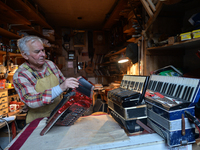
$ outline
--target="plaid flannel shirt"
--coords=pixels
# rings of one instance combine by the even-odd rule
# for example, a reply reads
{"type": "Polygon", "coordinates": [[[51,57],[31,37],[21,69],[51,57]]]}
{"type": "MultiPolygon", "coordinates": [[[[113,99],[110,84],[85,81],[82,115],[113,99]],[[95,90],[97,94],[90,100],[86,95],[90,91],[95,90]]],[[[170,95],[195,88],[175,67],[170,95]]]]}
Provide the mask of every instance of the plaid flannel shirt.
{"type": "Polygon", "coordinates": [[[35,108],[49,104],[52,102],[52,88],[50,89],[44,90],[44,92],[38,92],[35,90],[35,86],[37,82],[35,75],[40,77],[41,78],[50,75],[50,74],[47,68],[49,67],[49,68],[58,79],[59,83],[61,84],[65,79],[65,78],[61,72],[57,67],[52,61],[46,60],[45,62],[43,71],[39,72],[36,71],[31,68],[28,63],[27,62],[23,63],[15,73],[13,77],[13,82],[15,89],[17,92],[20,98],[25,104],[31,108],[35,108]],[[30,68],[33,70],[33,75],[29,70],[28,72],[27,68],[30,68]],[[24,63],[26,66],[28,67],[24,67],[24,63]]]}

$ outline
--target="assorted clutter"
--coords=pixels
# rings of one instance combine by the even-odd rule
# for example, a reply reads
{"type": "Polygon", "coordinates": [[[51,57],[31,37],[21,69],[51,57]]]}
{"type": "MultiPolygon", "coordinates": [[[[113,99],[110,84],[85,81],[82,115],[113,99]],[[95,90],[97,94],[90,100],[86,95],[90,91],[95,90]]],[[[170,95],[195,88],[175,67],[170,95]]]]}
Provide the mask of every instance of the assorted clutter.
{"type": "Polygon", "coordinates": [[[198,132],[194,129],[200,129],[200,122],[195,116],[195,105],[200,98],[200,89],[199,85],[200,81],[199,79],[188,78],[182,77],[183,73],[171,65],[170,65],[152,72],[151,77],[145,76],[124,75],[119,88],[114,89],[109,91],[107,96],[108,100],[108,107],[112,116],[125,130],[129,134],[133,134],[145,131],[150,133],[155,132],[165,139],[169,147],[172,147],[194,143],[196,138],[200,137],[198,132]]]}

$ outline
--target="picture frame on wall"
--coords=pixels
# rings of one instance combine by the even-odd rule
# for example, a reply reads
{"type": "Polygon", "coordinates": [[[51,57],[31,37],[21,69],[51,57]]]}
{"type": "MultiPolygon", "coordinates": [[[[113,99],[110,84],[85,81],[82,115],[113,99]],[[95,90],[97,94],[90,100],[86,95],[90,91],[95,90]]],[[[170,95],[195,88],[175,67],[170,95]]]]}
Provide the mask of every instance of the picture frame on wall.
{"type": "Polygon", "coordinates": [[[74,47],[85,47],[86,39],[86,34],[84,30],[75,30],[74,32],[75,34],[73,38],[74,47]]]}
{"type": "Polygon", "coordinates": [[[74,68],[74,66],[73,61],[68,61],[67,63],[67,67],[70,68],[74,68]]]}
{"type": "Polygon", "coordinates": [[[69,51],[68,52],[68,60],[75,60],[75,51],[71,50],[69,51]]]}

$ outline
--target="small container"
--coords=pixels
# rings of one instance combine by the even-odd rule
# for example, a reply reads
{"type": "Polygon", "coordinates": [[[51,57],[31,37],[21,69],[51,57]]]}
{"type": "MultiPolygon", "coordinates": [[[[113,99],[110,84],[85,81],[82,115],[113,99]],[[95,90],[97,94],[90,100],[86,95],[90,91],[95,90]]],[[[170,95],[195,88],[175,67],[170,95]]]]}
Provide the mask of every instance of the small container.
{"type": "Polygon", "coordinates": [[[11,88],[12,86],[12,84],[10,83],[5,83],[5,88],[11,88]]]}
{"type": "Polygon", "coordinates": [[[194,30],[192,31],[193,37],[194,38],[199,38],[200,36],[200,29],[196,30],[194,30]]]}
{"type": "Polygon", "coordinates": [[[189,40],[192,39],[192,33],[191,32],[188,32],[180,34],[181,38],[181,41],[189,40]]]}
{"type": "Polygon", "coordinates": [[[13,112],[19,109],[19,105],[17,104],[12,104],[9,106],[10,112],[13,112]]]}
{"type": "Polygon", "coordinates": [[[4,65],[0,65],[0,74],[5,73],[6,73],[6,67],[5,69],[4,65]]]}
{"type": "Polygon", "coordinates": [[[5,89],[5,87],[6,79],[1,79],[0,82],[0,89],[5,89]]]}

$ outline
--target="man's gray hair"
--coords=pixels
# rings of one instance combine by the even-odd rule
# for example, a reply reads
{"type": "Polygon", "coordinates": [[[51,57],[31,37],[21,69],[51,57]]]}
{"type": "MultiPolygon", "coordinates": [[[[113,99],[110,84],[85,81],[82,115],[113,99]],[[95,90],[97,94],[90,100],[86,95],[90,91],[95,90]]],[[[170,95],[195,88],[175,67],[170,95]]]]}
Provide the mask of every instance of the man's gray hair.
{"type": "Polygon", "coordinates": [[[42,40],[40,40],[42,39],[36,36],[26,36],[22,38],[17,41],[17,45],[20,51],[20,52],[24,52],[25,54],[30,55],[29,51],[29,47],[27,46],[27,42],[31,41],[32,44],[33,42],[38,41],[42,43],[43,44],[42,40]]]}

